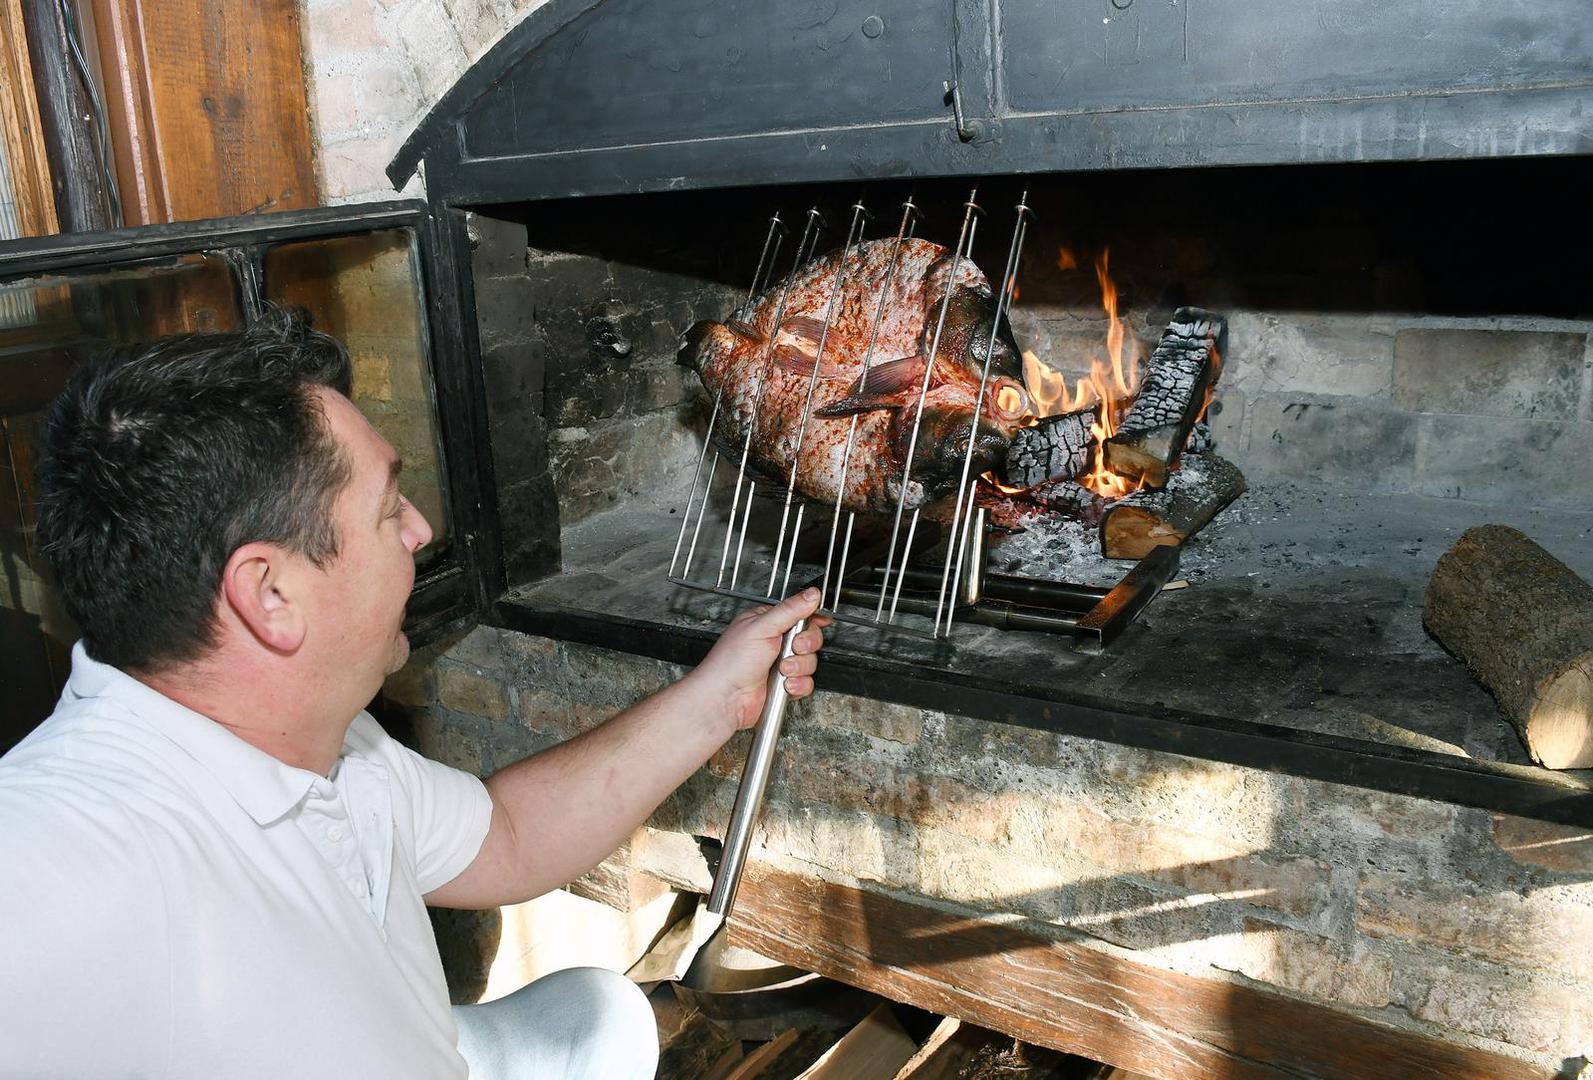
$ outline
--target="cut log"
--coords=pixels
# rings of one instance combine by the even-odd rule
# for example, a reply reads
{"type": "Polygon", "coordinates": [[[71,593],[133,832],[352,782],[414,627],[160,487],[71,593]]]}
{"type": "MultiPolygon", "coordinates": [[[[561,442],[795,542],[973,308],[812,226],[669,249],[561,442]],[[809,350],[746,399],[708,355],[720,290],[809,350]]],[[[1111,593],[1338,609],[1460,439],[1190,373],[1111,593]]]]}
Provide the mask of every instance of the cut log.
{"type": "Polygon", "coordinates": [[[1425,594],[1424,625],[1436,640],[1464,662],[1481,684],[1494,695],[1503,713],[1515,725],[1531,758],[1549,769],[1593,768],[1593,586],[1518,530],[1497,524],[1469,529],[1439,560],[1425,594]]]}
{"type": "Polygon", "coordinates": [[[1047,418],[1032,426],[1019,429],[1012,441],[1006,460],[1006,481],[1009,486],[1027,488],[1056,479],[1071,479],[1081,474],[1088,467],[1091,451],[1091,427],[1098,421],[1095,408],[1086,409],[1047,418]]]}
{"type": "Polygon", "coordinates": [[[1100,527],[1102,555],[1115,559],[1139,559],[1157,546],[1180,544],[1206,525],[1215,515],[1246,490],[1246,482],[1240,470],[1228,460],[1209,454],[1186,457],[1162,490],[1142,489],[1106,508],[1100,527]]]}
{"type": "Polygon", "coordinates": [[[1115,433],[1106,442],[1104,450],[1107,467],[1120,475],[1141,480],[1147,487],[1160,488],[1166,485],[1171,467],[1177,461],[1202,410],[1227,343],[1227,320],[1222,316],[1194,308],[1178,308],[1148,362],[1146,375],[1133,402],[1115,433]]]}

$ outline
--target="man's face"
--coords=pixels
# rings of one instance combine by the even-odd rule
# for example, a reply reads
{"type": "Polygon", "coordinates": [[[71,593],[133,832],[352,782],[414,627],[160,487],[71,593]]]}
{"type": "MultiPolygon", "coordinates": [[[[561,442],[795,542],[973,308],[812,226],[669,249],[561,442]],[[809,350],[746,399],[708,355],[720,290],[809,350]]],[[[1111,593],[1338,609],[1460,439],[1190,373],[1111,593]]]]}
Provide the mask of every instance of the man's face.
{"type": "Polygon", "coordinates": [[[332,390],[318,389],[318,395],[333,437],[350,466],[351,478],[332,505],[339,543],[338,554],[322,568],[316,595],[310,599],[313,615],[306,644],[327,661],[329,677],[354,681],[350,688],[373,696],[385,678],[407,661],[410,646],[402,630],[405,606],[414,580],[414,556],[433,536],[425,517],[398,492],[397,478],[401,463],[396,453],[348,399],[332,390]]]}

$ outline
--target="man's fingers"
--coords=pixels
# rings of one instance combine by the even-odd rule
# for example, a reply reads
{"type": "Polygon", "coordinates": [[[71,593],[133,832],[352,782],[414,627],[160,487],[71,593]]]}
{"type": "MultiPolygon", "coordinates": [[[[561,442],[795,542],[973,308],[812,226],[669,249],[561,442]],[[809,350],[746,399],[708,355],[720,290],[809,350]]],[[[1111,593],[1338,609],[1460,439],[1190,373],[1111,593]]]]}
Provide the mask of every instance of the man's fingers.
{"type": "Polygon", "coordinates": [[[806,697],[814,691],[814,680],[809,676],[798,676],[796,677],[786,677],[785,682],[787,694],[792,698],[799,698],[806,697]]]}
{"type": "Polygon", "coordinates": [[[782,674],[789,676],[812,675],[816,670],[819,658],[811,652],[804,655],[793,655],[780,662],[780,669],[782,674]]]}
{"type": "Polygon", "coordinates": [[[766,628],[771,634],[782,635],[799,621],[812,615],[818,608],[821,597],[818,588],[809,588],[787,598],[764,613],[763,617],[766,621],[766,628]]]}
{"type": "Polygon", "coordinates": [[[824,641],[822,630],[810,627],[793,640],[793,651],[797,654],[809,654],[818,652],[822,647],[824,641]]]}

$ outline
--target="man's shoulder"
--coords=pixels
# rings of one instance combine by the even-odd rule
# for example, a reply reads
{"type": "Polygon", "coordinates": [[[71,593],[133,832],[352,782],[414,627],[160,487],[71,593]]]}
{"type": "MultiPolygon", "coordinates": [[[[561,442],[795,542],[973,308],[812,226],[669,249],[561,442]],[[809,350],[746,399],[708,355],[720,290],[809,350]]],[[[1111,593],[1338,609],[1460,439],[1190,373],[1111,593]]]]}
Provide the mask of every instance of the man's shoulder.
{"type": "Polygon", "coordinates": [[[114,702],[97,699],[64,703],[42,724],[0,760],[0,844],[10,855],[69,858],[84,853],[95,859],[114,853],[122,860],[148,846],[148,837],[165,831],[158,824],[179,812],[186,799],[182,778],[167,754],[135,714],[114,702]]]}

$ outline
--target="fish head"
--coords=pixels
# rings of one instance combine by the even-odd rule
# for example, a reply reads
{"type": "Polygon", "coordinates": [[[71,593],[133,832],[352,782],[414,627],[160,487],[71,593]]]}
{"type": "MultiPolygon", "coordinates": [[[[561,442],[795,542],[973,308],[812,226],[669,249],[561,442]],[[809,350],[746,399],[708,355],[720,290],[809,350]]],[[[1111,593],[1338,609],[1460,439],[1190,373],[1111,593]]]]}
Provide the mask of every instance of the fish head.
{"type": "Polygon", "coordinates": [[[937,498],[955,490],[962,475],[965,461],[969,464],[968,476],[972,478],[1003,467],[1011,441],[1011,435],[988,421],[971,426],[971,402],[949,401],[926,406],[914,441],[912,434],[912,410],[905,410],[897,417],[900,458],[905,459],[910,445],[912,450],[911,476],[923,483],[930,498],[937,498]],[[970,437],[973,442],[971,458],[969,454],[970,437]]]}
{"type": "Polygon", "coordinates": [[[1024,378],[1022,356],[1005,312],[1000,312],[988,290],[958,285],[944,302],[945,318],[942,325],[939,305],[930,306],[921,349],[927,356],[933,346],[935,358],[935,380],[967,388],[971,409],[989,360],[982,422],[1010,437],[1031,418],[1030,396],[1024,378]]]}

